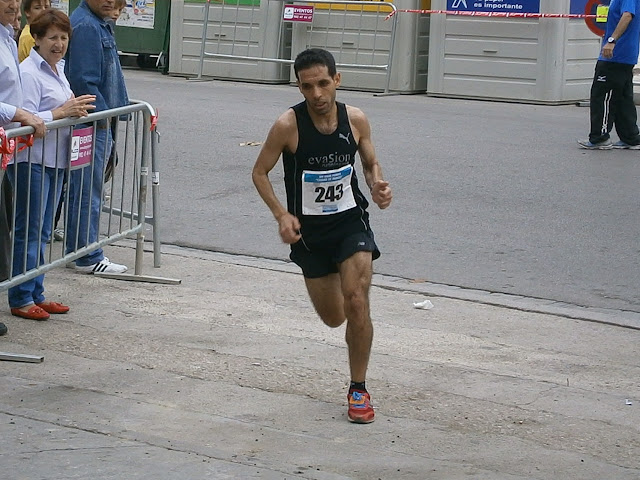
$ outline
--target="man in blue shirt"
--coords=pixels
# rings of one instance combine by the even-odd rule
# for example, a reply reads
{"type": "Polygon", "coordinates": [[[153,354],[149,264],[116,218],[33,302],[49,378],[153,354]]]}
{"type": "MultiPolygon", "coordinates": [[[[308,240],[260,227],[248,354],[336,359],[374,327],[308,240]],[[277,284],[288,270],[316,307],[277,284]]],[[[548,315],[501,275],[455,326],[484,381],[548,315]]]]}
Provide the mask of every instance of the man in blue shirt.
{"type": "MultiPolygon", "coordinates": [[[[114,37],[106,18],[110,17],[114,4],[113,0],[83,0],[70,16],[73,33],[70,40],[65,70],[75,96],[87,94],[95,95],[95,112],[121,107],[129,104],[126,88],[114,37]]],[[[92,166],[72,171],[70,177],[68,230],[66,237],[66,251],[71,252],[94,242],[98,241],[105,162],[111,150],[112,137],[108,120],[97,122],[95,134],[94,162],[92,166]]],[[[104,255],[103,250],[100,248],[76,260],[76,270],[85,273],[101,272],[106,273],[122,273],[127,270],[126,266],[111,262],[104,255]]]]}
{"type": "Polygon", "coordinates": [[[590,97],[590,109],[591,129],[588,140],[578,141],[580,147],[588,149],[640,149],[640,136],[637,124],[637,113],[633,97],[633,69],[638,61],[640,38],[640,0],[611,0],[607,20],[600,57],[597,62],[590,97]],[[614,124],[620,140],[615,143],[611,143],[610,134],[614,124]]]}
{"type": "MultiPolygon", "coordinates": [[[[17,46],[14,40],[14,32],[11,25],[15,17],[18,6],[16,0],[0,0],[0,127],[5,128],[16,127],[20,125],[30,126],[34,128],[36,137],[44,137],[46,130],[44,121],[35,115],[22,109],[22,90],[18,66],[17,46]]],[[[4,170],[0,169],[0,282],[8,279],[11,268],[10,264],[11,248],[11,220],[10,216],[11,192],[8,182],[4,174],[4,170]]],[[[4,323],[0,323],[0,335],[4,335],[8,331],[4,323]]]]}

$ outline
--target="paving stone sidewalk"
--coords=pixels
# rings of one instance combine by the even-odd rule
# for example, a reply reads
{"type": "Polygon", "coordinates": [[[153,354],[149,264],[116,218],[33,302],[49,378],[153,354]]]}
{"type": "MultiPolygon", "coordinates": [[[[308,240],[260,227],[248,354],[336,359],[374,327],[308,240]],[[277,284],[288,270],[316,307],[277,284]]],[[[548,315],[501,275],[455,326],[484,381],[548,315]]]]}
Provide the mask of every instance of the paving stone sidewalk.
{"type": "MultiPolygon", "coordinates": [[[[0,340],[0,351],[44,355],[43,364],[0,362],[0,479],[217,479],[240,478],[283,479],[640,479],[640,331],[634,329],[432,295],[379,282],[371,291],[375,336],[368,383],[378,418],[372,425],[353,425],[346,421],[347,358],[343,328],[332,330],[321,324],[310,307],[300,274],[288,263],[165,246],[161,269],[153,269],[151,255],[147,254],[144,274],[182,279],[180,286],[110,280],[59,269],[46,275],[48,298],[68,301],[72,312],[41,323],[17,319],[3,309],[0,318],[10,329],[0,340]],[[412,304],[429,299],[435,307],[429,310],[417,310],[412,304]]],[[[132,266],[134,249],[127,244],[107,247],[109,258],[132,266]]]]}

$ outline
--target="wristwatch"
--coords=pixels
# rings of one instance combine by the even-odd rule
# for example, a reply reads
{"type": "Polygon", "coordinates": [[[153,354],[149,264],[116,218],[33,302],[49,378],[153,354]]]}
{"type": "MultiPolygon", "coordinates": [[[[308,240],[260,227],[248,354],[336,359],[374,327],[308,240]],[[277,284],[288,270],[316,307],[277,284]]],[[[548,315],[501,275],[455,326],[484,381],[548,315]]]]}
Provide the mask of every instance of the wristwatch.
{"type": "Polygon", "coordinates": [[[607,40],[608,43],[615,43],[616,41],[616,39],[612,36],[610,36],[607,40]]]}

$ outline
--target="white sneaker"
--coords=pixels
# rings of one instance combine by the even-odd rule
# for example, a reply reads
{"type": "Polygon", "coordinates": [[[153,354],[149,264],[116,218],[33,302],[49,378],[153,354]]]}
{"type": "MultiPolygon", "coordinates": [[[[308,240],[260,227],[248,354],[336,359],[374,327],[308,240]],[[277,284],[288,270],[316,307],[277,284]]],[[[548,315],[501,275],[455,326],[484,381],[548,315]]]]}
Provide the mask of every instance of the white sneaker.
{"type": "Polygon", "coordinates": [[[128,267],[126,266],[111,262],[106,256],[104,259],[96,264],[85,266],[80,266],[76,265],[75,268],[79,272],[88,274],[99,273],[123,273],[127,271],[128,267]]]}
{"type": "Polygon", "coordinates": [[[613,148],[616,149],[640,150],[640,145],[632,144],[628,144],[621,140],[617,141],[617,142],[613,143],[613,148]]]}
{"type": "Polygon", "coordinates": [[[614,148],[612,141],[609,139],[607,139],[597,143],[593,143],[587,139],[585,140],[578,140],[578,144],[581,148],[593,150],[609,150],[614,148]]]}

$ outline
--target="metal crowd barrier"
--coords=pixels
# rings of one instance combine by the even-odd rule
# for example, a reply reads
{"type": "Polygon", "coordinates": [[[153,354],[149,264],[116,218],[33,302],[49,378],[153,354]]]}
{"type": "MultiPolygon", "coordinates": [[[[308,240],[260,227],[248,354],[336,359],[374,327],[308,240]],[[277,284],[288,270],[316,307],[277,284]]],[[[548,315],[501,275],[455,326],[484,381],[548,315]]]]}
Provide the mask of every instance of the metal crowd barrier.
{"type": "Polygon", "coordinates": [[[295,45],[300,51],[314,47],[324,48],[334,55],[337,67],[368,70],[381,70],[386,72],[384,93],[389,93],[397,24],[397,7],[392,3],[380,1],[316,0],[312,2],[315,9],[312,22],[297,22],[294,27],[283,15],[285,5],[309,5],[309,0],[268,0],[247,5],[240,2],[228,4],[224,1],[215,5],[213,22],[210,17],[211,1],[207,0],[205,6],[203,28],[197,80],[202,80],[205,57],[243,61],[259,61],[286,64],[293,64],[291,45],[283,45],[290,41],[292,29],[305,28],[305,45],[295,45]],[[286,47],[277,49],[282,57],[289,53],[289,58],[275,58],[264,54],[268,40],[286,47]],[[279,24],[277,39],[270,38],[266,27],[274,22],[279,24]],[[332,46],[334,39],[340,39],[340,47],[332,46]],[[216,52],[208,52],[206,47],[214,47],[216,52]],[[209,39],[210,25],[215,29],[209,39]],[[279,4],[279,8],[270,8],[274,3],[279,4]]]}
{"type": "MultiPolygon", "coordinates": [[[[43,240],[38,234],[38,253],[43,242],[47,242],[43,264],[38,257],[35,268],[27,269],[27,247],[22,258],[23,269],[17,273],[11,271],[8,279],[0,282],[0,293],[55,268],[63,266],[99,248],[134,236],[136,241],[134,274],[99,274],[110,278],[161,283],[179,283],[179,280],[167,279],[142,275],[145,232],[147,224],[153,227],[153,244],[154,266],[159,268],[161,259],[158,211],[159,199],[159,167],[157,157],[158,134],[156,128],[157,117],[153,108],[147,102],[133,101],[132,105],[91,114],[87,117],[61,119],[46,124],[48,132],[41,151],[32,153],[33,147],[26,146],[28,170],[30,177],[32,166],[40,164],[44,168],[44,152],[51,141],[56,143],[55,151],[59,152],[60,137],[68,139],[71,162],[56,157],[56,164],[67,165],[64,174],[55,169],[54,184],[58,181],[59,175],[64,175],[69,181],[72,170],[82,169],[80,184],[92,180],[95,167],[93,151],[96,147],[96,137],[101,130],[111,134],[112,141],[105,142],[103,154],[107,167],[108,158],[112,158],[112,172],[102,184],[100,208],[100,230],[97,241],[89,242],[89,225],[83,231],[79,221],[73,226],[69,221],[70,189],[61,194],[59,202],[63,203],[63,212],[58,225],[63,227],[65,237],[59,242],[53,237],[54,223],[51,238],[43,240]],[[147,215],[149,172],[150,166],[152,175],[152,215],[147,215]],[[67,236],[74,232],[75,248],[67,248],[67,236]],[[78,248],[79,238],[84,238],[86,245],[78,248]]],[[[0,139],[2,150],[7,151],[6,147],[14,138],[16,153],[23,143],[30,145],[28,139],[34,131],[31,127],[20,127],[6,130],[4,138],[0,139]]],[[[16,235],[16,192],[13,188],[13,204],[11,224],[11,257],[8,265],[13,265],[16,235]]],[[[29,218],[28,212],[25,223],[38,222],[38,232],[42,229],[42,215],[37,219],[29,218]]],[[[13,185],[16,183],[17,167],[3,172],[7,176],[13,175],[13,185]]],[[[43,188],[39,200],[41,213],[45,204],[43,188]]],[[[27,203],[31,201],[31,183],[27,191],[27,203]]],[[[25,232],[25,245],[28,240],[28,228],[25,232]]]]}

